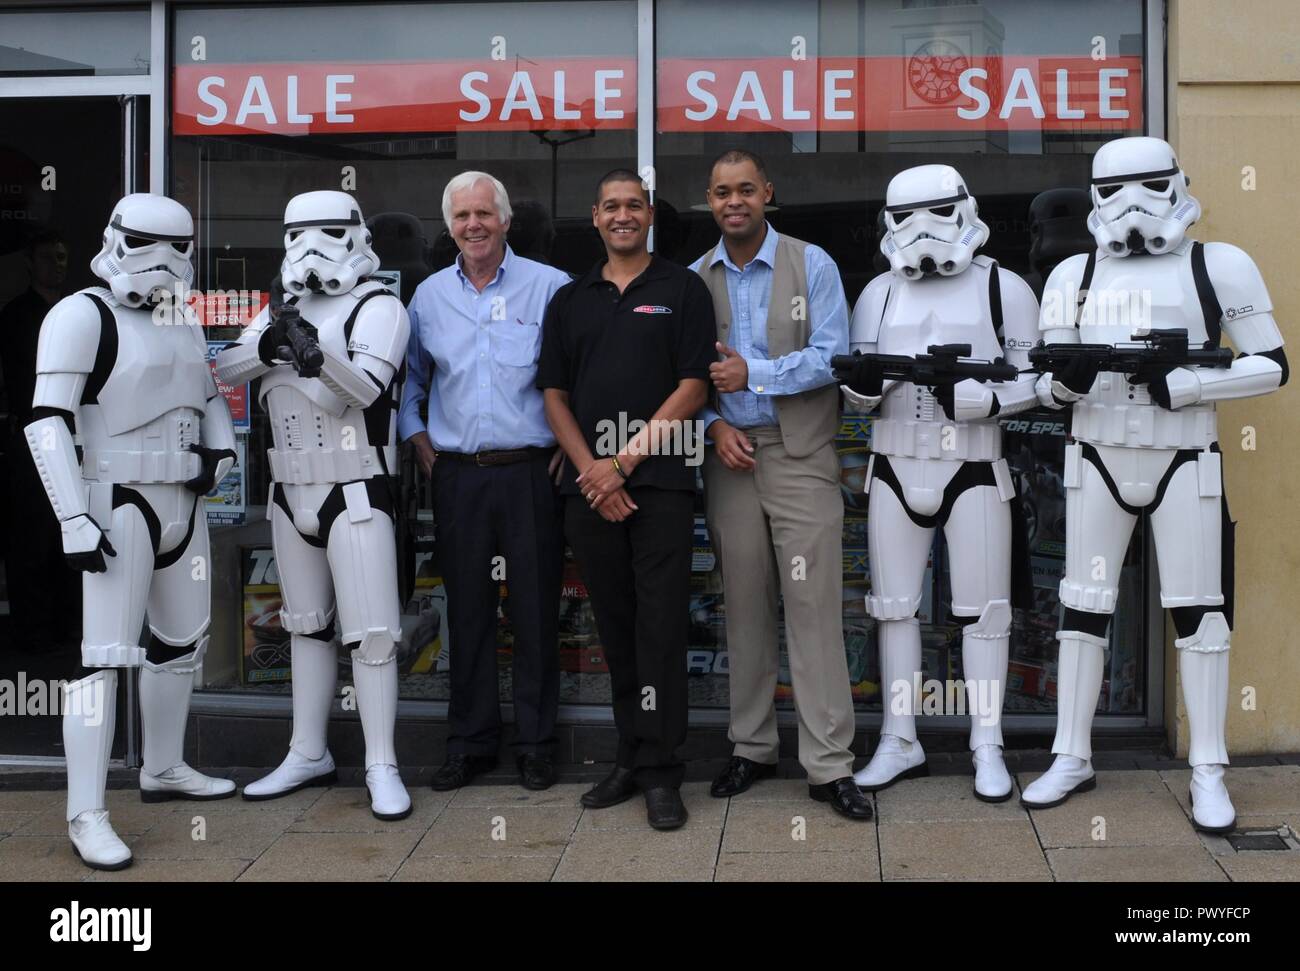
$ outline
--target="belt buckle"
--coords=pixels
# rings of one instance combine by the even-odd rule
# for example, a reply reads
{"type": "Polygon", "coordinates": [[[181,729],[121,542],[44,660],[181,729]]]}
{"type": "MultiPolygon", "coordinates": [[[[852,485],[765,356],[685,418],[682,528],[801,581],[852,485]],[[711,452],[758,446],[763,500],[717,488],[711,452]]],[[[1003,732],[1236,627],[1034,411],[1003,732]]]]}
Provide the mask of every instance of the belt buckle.
{"type": "Polygon", "coordinates": [[[475,452],[474,458],[476,466],[481,467],[487,467],[488,464],[483,461],[484,452],[475,452]]]}

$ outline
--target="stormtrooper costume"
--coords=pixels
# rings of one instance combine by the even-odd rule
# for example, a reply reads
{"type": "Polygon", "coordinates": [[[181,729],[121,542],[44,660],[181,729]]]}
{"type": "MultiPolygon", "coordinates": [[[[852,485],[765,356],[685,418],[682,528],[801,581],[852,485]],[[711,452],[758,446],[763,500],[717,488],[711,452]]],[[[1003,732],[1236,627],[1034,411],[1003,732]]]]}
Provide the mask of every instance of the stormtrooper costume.
{"type": "Polygon", "coordinates": [[[244,799],[273,799],[307,786],[329,784],[336,779],[335,765],[326,745],[326,729],[336,687],[336,630],[351,657],[358,710],[366,743],[366,780],[375,817],[398,820],[410,814],[411,802],[398,773],[394,745],[398,679],[396,652],[400,629],[391,473],[396,470],[395,409],[410,326],[401,301],[381,284],[365,279],[380,268],[358,204],[348,193],[317,190],[293,197],[285,210],[285,248],[280,279],[305,324],[314,329],[324,360],[318,377],[301,377],[296,364],[280,358],[284,340],[268,307],[216,361],[221,380],[238,383],[261,378],[259,396],[270,417],[273,447],[267,451],[272,479],[268,510],[283,599],[281,623],[291,636],[293,731],[288,756],[274,772],[244,788],[244,799]]]}
{"type": "MultiPolygon", "coordinates": [[[[863,791],[878,791],[899,780],[928,773],[925,755],[917,739],[915,686],[921,673],[921,638],[917,611],[935,528],[943,527],[951,564],[952,612],[963,624],[962,654],[969,704],[976,796],[989,802],[1010,799],[1013,784],[1002,759],[1001,711],[1007,672],[1011,620],[1012,480],[1001,450],[1001,433],[996,417],[1037,405],[1032,373],[1007,383],[966,380],[935,390],[903,381],[882,381],[879,372],[861,364],[843,389],[848,409],[868,411],[879,406],[867,479],[869,550],[873,586],[866,607],[878,623],[884,715],[881,740],[869,764],[854,776],[863,791]]],[[[1037,301],[1022,279],[975,252],[989,236],[960,174],[948,165],[925,165],[903,171],[891,180],[886,194],[887,232],[880,246],[892,269],[871,281],[855,305],[850,334],[851,348],[862,352],[914,356],[934,344],[969,343],[973,359],[1005,361],[1025,370],[1036,333],[1037,301]]]]}
{"type": "Polygon", "coordinates": [[[1235,813],[1223,780],[1232,599],[1231,580],[1232,525],[1224,496],[1215,401],[1265,394],[1286,382],[1288,368],[1269,296],[1257,267],[1245,252],[1227,243],[1196,243],[1184,235],[1201,214],[1171,147],[1159,138],[1131,137],[1107,142],[1093,158],[1089,227],[1098,247],[1093,254],[1073,256],[1054,269],[1045,288],[1039,329],[1046,344],[1130,342],[1134,334],[1165,329],[1186,329],[1190,347],[1217,347],[1224,330],[1240,355],[1228,368],[1181,367],[1127,377],[1082,365],[1041,376],[1038,393],[1045,404],[1072,407],[1071,441],[1066,452],[1067,535],[1066,572],[1059,589],[1065,612],[1059,633],[1057,756],[1050,770],[1025,789],[1022,802],[1032,808],[1052,807],[1095,785],[1089,734],[1101,687],[1107,628],[1116,603],[1120,567],[1138,515],[1149,515],[1158,557],[1162,606],[1171,610],[1190,733],[1191,793],[1194,825],[1205,832],[1227,832],[1235,826],[1235,813]]]}
{"type": "Polygon", "coordinates": [[[33,419],[24,434],[62,531],[63,549],[73,567],[83,572],[83,676],[63,687],[63,730],[68,776],[67,820],[74,849],[88,866],[112,871],[130,865],[131,852],[112,830],[103,796],[113,739],[119,668],[140,668],[140,705],[143,727],[142,800],[219,799],[234,794],[234,784],[197,773],[181,757],[194,675],[203,661],[210,615],[209,539],[202,497],[230,471],[236,457],[230,412],[208,369],[205,334],[183,299],[192,281],[193,223],[184,206],[160,195],[131,194],[118,201],[91,269],[108,287],[91,287],[64,298],[46,316],[39,337],[33,419]],[[146,612],[152,637],[140,643],[146,612]],[[74,433],[84,451],[78,464],[74,433]]]}

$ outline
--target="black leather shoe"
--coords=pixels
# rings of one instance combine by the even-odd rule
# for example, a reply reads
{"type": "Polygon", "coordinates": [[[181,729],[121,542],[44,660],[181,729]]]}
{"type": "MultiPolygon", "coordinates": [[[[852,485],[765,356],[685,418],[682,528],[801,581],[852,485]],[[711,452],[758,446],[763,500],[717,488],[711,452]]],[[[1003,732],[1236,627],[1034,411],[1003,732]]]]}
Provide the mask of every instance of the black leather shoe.
{"type": "Polygon", "coordinates": [[[649,825],[656,830],[673,830],[679,828],[685,824],[688,814],[677,789],[664,787],[647,788],[644,793],[649,825]]]}
{"type": "Polygon", "coordinates": [[[522,785],[526,788],[532,790],[546,790],[556,782],[556,771],[552,759],[548,756],[530,753],[521,755],[516,759],[522,785]]]}
{"type": "Polygon", "coordinates": [[[436,791],[446,791],[460,788],[468,784],[476,776],[493,770],[497,764],[497,758],[489,756],[475,756],[455,754],[449,756],[431,780],[431,788],[436,791]]]}
{"type": "Polygon", "coordinates": [[[809,794],[815,800],[821,802],[829,802],[836,812],[850,819],[861,821],[867,821],[874,818],[870,799],[860,791],[850,775],[825,784],[809,786],[809,794]]]}
{"type": "Polygon", "coordinates": [[[622,803],[633,796],[637,790],[631,769],[616,766],[606,778],[580,797],[581,805],[593,809],[606,808],[622,803]]]}
{"type": "Polygon", "coordinates": [[[758,780],[774,776],[777,770],[777,765],[760,763],[743,757],[731,757],[727,766],[712,784],[710,791],[711,796],[722,798],[737,795],[746,791],[758,780]]]}

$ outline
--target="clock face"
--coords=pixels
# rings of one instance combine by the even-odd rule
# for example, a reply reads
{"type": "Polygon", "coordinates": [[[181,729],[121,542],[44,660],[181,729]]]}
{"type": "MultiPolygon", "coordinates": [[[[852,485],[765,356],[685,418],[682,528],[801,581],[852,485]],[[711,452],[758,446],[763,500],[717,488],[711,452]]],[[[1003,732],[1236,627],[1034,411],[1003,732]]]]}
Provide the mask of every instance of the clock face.
{"type": "Polygon", "coordinates": [[[970,66],[968,58],[959,48],[947,41],[936,39],[922,44],[909,59],[907,64],[908,82],[913,92],[924,101],[933,104],[945,104],[955,99],[959,95],[958,76],[970,66]]]}

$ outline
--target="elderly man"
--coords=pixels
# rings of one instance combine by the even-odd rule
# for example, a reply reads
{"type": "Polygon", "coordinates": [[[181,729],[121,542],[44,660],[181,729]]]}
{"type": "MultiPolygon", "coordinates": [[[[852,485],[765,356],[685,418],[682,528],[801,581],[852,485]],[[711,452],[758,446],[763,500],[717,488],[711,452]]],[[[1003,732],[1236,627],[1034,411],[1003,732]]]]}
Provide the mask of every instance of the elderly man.
{"type": "Polygon", "coordinates": [[[457,789],[497,764],[500,730],[497,663],[497,609],[501,582],[508,586],[507,610],[513,623],[513,690],[516,760],[524,787],[543,790],[554,783],[553,746],[559,687],[557,635],[563,544],[557,494],[551,478],[556,447],[535,382],[544,313],[551,296],[569,280],[563,272],[515,255],[505,243],[512,212],[504,185],[487,173],[471,171],[453,177],[443,193],[443,218],[460,252],[454,264],[427,278],[417,289],[409,307],[411,334],[407,377],[399,415],[399,435],[414,446],[423,472],[432,478],[440,557],[448,601],[449,636],[456,649],[452,666],[447,759],[431,781],[433,790],[457,789]],[[428,400],[427,425],[420,417],[420,404],[428,400]]]}

